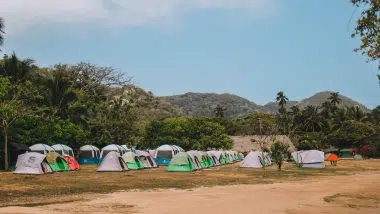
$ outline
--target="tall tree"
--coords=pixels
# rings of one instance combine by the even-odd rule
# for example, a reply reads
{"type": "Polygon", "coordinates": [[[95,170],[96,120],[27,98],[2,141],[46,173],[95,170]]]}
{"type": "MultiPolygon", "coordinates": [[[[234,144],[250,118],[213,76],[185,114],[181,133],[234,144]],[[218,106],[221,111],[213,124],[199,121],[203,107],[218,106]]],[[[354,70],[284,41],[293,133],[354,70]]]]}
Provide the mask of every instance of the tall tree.
{"type": "Polygon", "coordinates": [[[336,106],[340,104],[342,100],[339,96],[340,96],[339,93],[340,92],[331,92],[329,98],[328,96],[328,100],[330,100],[330,103],[334,106],[336,106]]]}
{"type": "MultiPolygon", "coordinates": [[[[380,71],[380,1],[376,0],[350,0],[353,5],[358,8],[361,8],[362,10],[360,17],[357,21],[356,27],[351,37],[359,36],[361,40],[361,44],[359,48],[354,49],[355,51],[367,56],[369,61],[374,61],[378,64],[378,68],[380,71]]],[[[377,75],[380,84],[380,74],[377,75]]]]}
{"type": "MultiPolygon", "coordinates": [[[[2,17],[0,17],[0,46],[2,46],[4,42],[4,36],[5,32],[4,29],[5,25],[4,27],[4,22],[2,17]]],[[[0,50],[1,52],[1,48],[0,50]]]]}
{"type": "Polygon", "coordinates": [[[280,112],[285,110],[286,112],[286,108],[285,108],[288,101],[289,100],[288,97],[285,96],[283,91],[281,91],[277,93],[277,95],[276,100],[280,108],[280,111],[279,109],[280,113],[285,113],[283,112],[280,112]]]}
{"type": "Polygon", "coordinates": [[[214,110],[215,116],[219,118],[224,118],[225,116],[225,114],[226,108],[225,108],[218,104],[216,108],[214,110]]]}

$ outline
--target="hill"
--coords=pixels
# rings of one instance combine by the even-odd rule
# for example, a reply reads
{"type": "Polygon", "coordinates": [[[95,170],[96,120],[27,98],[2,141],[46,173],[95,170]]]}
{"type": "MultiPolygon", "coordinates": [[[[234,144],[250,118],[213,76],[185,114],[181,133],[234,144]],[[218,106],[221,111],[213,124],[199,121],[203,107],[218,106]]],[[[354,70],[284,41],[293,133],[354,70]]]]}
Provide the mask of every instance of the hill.
{"type": "Polygon", "coordinates": [[[215,115],[214,111],[217,106],[220,105],[225,108],[226,108],[225,115],[228,118],[234,118],[246,115],[254,111],[260,111],[262,107],[244,98],[231,94],[223,93],[225,94],[207,93],[187,93],[182,95],[169,96],[161,97],[161,99],[170,104],[175,108],[180,109],[185,115],[190,116],[199,116],[212,117],[215,115]]]}
{"type": "MultiPolygon", "coordinates": [[[[212,117],[215,115],[214,110],[218,104],[227,109],[225,113],[227,118],[234,118],[244,116],[251,112],[256,111],[271,113],[278,113],[278,105],[274,102],[270,102],[262,106],[257,104],[242,97],[235,95],[226,93],[222,94],[210,93],[188,93],[181,95],[159,97],[166,103],[169,103],[172,107],[178,109],[187,116],[199,116],[212,117]]],[[[318,106],[327,101],[331,91],[324,91],[314,94],[313,96],[303,99],[300,101],[288,101],[288,107],[296,105],[300,107],[301,109],[309,105],[318,106]]],[[[341,101],[339,108],[347,107],[358,106],[365,111],[369,111],[368,108],[356,101],[344,95],[340,95],[341,101]]]]}

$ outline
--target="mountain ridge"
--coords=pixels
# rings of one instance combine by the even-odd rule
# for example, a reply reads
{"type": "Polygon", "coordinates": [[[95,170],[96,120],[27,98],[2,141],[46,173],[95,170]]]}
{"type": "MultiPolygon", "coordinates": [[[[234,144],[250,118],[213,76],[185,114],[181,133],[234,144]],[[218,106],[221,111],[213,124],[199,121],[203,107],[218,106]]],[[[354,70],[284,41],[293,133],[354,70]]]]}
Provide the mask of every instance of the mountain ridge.
{"type": "MultiPolygon", "coordinates": [[[[247,115],[252,112],[259,112],[274,113],[278,112],[278,104],[275,102],[269,102],[263,105],[260,105],[243,97],[229,93],[208,93],[186,92],[188,93],[170,96],[161,96],[158,98],[179,109],[187,116],[201,116],[210,117],[215,116],[214,109],[219,105],[225,108],[225,113],[227,118],[235,118],[247,115]]],[[[298,101],[288,101],[288,107],[297,106],[302,109],[308,105],[319,106],[325,101],[327,101],[331,91],[322,91],[298,101]]],[[[369,108],[349,97],[340,94],[338,95],[342,100],[338,107],[347,107],[358,106],[364,111],[369,111],[369,108]]]]}

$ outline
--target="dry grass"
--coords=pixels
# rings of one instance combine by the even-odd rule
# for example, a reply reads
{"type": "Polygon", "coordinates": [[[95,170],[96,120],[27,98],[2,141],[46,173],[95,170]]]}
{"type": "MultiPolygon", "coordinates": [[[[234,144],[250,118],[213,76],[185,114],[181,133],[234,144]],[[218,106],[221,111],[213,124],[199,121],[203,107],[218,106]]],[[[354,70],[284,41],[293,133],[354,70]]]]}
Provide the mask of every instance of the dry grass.
{"type": "Polygon", "coordinates": [[[81,200],[84,196],[91,197],[92,193],[106,193],[118,191],[143,190],[151,189],[172,188],[190,189],[201,186],[230,185],[237,184],[258,184],[289,181],[294,181],[322,176],[345,175],[368,171],[375,171],[380,170],[380,160],[371,160],[357,161],[346,160],[339,162],[338,167],[333,167],[329,166],[325,169],[300,169],[291,164],[285,164],[284,169],[280,174],[274,166],[267,168],[265,178],[262,169],[240,169],[237,164],[202,170],[189,173],[171,173],[166,171],[166,167],[162,167],[150,170],[130,171],[121,173],[100,173],[96,172],[96,166],[83,165],[81,171],[49,174],[38,176],[17,175],[7,172],[0,173],[0,207],[13,205],[28,206],[57,203],[59,201],[65,201],[81,200]]]}

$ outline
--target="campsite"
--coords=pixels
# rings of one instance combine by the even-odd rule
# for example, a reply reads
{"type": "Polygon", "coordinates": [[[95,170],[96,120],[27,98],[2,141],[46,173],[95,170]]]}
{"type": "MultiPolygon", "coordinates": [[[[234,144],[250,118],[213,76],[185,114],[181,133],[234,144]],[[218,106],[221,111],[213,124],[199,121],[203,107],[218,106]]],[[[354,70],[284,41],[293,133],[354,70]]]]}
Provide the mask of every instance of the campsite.
{"type": "Polygon", "coordinates": [[[270,0],[73,0],[62,1],[41,0],[0,0],[0,213],[29,214],[97,213],[160,214],[241,214],[245,213],[282,214],[380,214],[380,0],[294,0],[290,1],[270,0]]]}

